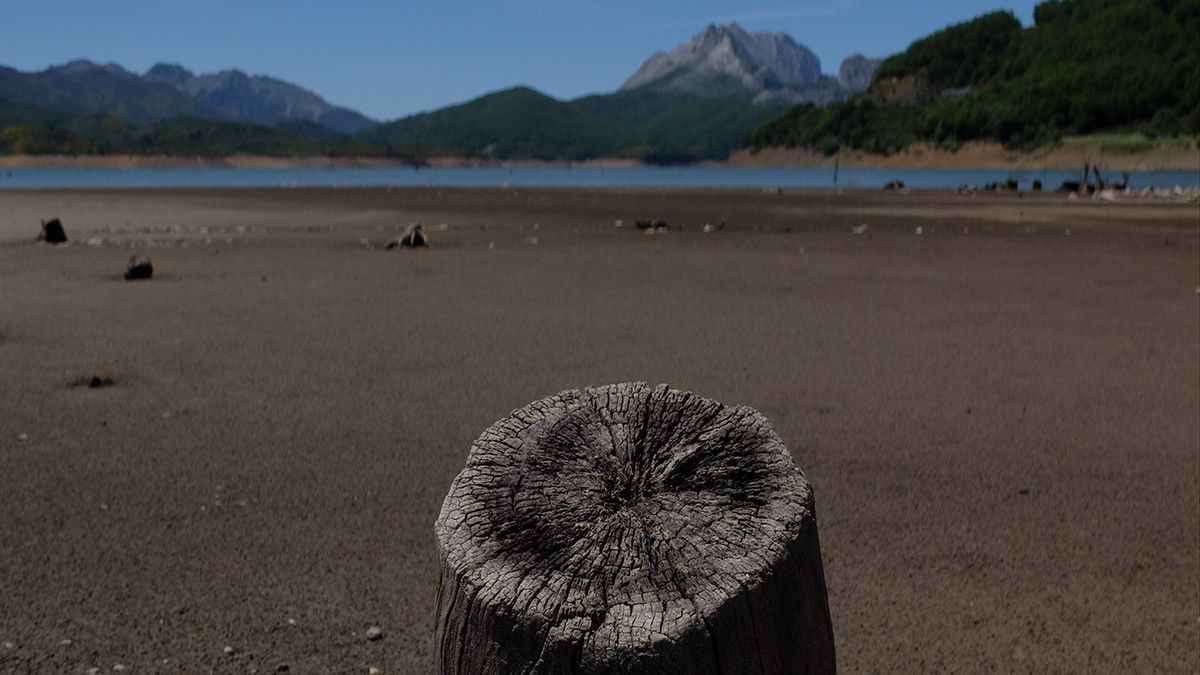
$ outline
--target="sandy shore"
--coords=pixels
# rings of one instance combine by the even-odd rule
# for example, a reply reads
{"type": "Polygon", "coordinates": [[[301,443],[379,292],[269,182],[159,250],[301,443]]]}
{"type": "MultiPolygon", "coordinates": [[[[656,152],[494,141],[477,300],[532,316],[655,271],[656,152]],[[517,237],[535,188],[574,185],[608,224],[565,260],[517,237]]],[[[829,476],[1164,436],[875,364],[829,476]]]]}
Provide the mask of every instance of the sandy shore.
{"type": "Polygon", "coordinates": [[[1200,206],[1156,200],[1070,201],[1060,196],[656,190],[315,190],[0,191],[0,582],[0,673],[155,672],[382,672],[429,673],[436,569],[432,522],[474,436],[518,405],[562,389],[627,380],[662,382],[763,411],[812,482],[842,672],[1197,672],[1200,650],[1200,206]],[[424,223],[435,246],[427,251],[384,251],[380,245],[414,220],[424,223]],[[61,216],[73,243],[61,248],[30,243],[40,218],[61,216]],[[127,256],[149,253],[157,271],[150,282],[121,281],[127,256]],[[638,218],[662,218],[684,229],[650,237],[628,226],[638,218]],[[113,378],[111,388],[79,386],[93,375],[113,378]],[[368,626],[382,626],[383,640],[367,641],[368,626]],[[701,226],[725,220],[724,230],[704,235],[701,226]]]}
{"type": "Polygon", "coordinates": [[[1200,152],[1195,143],[1164,145],[1150,150],[1134,152],[1106,152],[1103,144],[1098,142],[1071,142],[1027,152],[1015,152],[995,143],[971,142],[954,152],[924,145],[916,145],[894,154],[885,156],[855,151],[844,151],[837,157],[805,149],[772,148],[755,153],[743,150],[733,154],[725,164],[729,166],[758,167],[833,167],[836,163],[844,167],[938,169],[973,169],[978,168],[1002,170],[1082,170],[1084,164],[1103,167],[1104,172],[1118,174],[1123,171],[1177,171],[1200,172],[1200,152]]]}

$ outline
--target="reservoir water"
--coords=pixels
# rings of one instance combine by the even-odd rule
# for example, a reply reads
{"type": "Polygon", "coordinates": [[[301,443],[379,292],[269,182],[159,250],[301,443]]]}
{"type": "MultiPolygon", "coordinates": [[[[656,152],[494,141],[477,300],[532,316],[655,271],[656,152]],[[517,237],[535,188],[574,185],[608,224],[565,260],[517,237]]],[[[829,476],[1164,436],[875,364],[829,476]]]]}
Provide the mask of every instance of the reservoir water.
{"type": "MultiPolygon", "coordinates": [[[[1041,180],[1046,190],[1054,190],[1065,180],[1079,180],[1080,171],[991,169],[900,169],[842,168],[838,172],[836,185],[832,168],[641,167],[637,168],[553,167],[413,168],[57,168],[6,168],[0,157],[0,190],[39,188],[219,188],[282,187],[604,187],[661,188],[690,187],[736,188],[822,188],[879,189],[892,180],[901,180],[907,187],[921,189],[952,189],[962,186],[982,186],[1012,178],[1019,181],[1021,189],[1028,189],[1034,179],[1041,180]]],[[[1130,173],[1129,186],[1135,190],[1151,187],[1162,189],[1200,185],[1200,172],[1180,171],[1143,171],[1130,173]]],[[[1121,176],[1114,172],[1105,177],[1115,180],[1121,176]]]]}

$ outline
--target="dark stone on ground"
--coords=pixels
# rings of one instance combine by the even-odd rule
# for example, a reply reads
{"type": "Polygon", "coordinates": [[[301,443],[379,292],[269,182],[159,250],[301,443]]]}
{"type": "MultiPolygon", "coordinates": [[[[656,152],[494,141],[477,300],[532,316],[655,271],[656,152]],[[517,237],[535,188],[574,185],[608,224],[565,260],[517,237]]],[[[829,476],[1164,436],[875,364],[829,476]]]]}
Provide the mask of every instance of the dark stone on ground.
{"type": "Polygon", "coordinates": [[[139,280],[152,278],[153,274],[153,266],[149,257],[142,255],[134,255],[129,259],[124,277],[127,280],[139,280]]]}
{"type": "Polygon", "coordinates": [[[66,243],[68,240],[60,220],[57,218],[42,223],[42,227],[39,239],[51,244],[59,244],[66,243]]]}
{"type": "Polygon", "coordinates": [[[109,387],[115,384],[114,380],[110,377],[106,376],[100,376],[96,375],[91,377],[87,386],[92,389],[109,387]]]}
{"type": "Polygon", "coordinates": [[[643,230],[652,230],[656,232],[669,230],[669,225],[665,220],[659,219],[653,219],[651,220],[636,220],[635,223],[637,228],[643,230]]]}

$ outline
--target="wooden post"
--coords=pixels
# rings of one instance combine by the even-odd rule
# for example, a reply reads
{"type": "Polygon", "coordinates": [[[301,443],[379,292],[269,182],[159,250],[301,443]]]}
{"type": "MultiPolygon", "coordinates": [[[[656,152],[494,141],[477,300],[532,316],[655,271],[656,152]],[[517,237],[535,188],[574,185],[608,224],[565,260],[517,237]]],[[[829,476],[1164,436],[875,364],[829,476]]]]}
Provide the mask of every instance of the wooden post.
{"type": "Polygon", "coordinates": [[[835,673],[835,653],[811,487],[766,418],[748,407],[733,407],[664,386],[629,383],[565,392],[531,403],[486,430],[473,444],[464,471],[454,480],[435,527],[440,563],[436,625],[437,672],[458,675],[514,673],[611,674],[734,674],[835,673]]]}

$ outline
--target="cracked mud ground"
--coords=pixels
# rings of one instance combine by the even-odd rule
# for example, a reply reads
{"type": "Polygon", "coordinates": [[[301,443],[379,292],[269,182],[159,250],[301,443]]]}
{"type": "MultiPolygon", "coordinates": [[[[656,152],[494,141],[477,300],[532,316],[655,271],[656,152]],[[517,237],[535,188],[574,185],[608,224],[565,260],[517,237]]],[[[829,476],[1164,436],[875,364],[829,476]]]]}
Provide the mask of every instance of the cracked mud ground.
{"type": "Polygon", "coordinates": [[[437,562],[432,523],[473,438],[512,409],[566,388],[631,380],[663,382],[727,403],[749,405],[766,415],[812,483],[839,659],[843,672],[1194,672],[1200,664],[1200,294],[1197,205],[1071,203],[1057,197],[726,192],[379,190],[4,192],[0,208],[0,672],[80,673],[121,664],[130,672],[346,672],[425,673],[431,664],[437,562]],[[434,248],[400,254],[380,247],[415,220],[424,223],[434,248]],[[60,216],[73,245],[64,249],[30,244],[40,218],[60,216]],[[154,258],[155,279],[128,285],[120,276],[134,250],[154,258]],[[688,228],[647,237],[628,225],[656,217],[688,228]],[[95,374],[113,378],[108,388],[70,386],[95,374]],[[706,236],[699,228],[722,219],[728,227],[706,236]]]}

